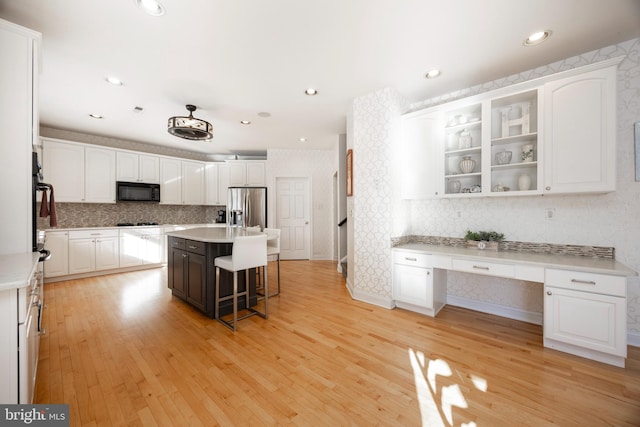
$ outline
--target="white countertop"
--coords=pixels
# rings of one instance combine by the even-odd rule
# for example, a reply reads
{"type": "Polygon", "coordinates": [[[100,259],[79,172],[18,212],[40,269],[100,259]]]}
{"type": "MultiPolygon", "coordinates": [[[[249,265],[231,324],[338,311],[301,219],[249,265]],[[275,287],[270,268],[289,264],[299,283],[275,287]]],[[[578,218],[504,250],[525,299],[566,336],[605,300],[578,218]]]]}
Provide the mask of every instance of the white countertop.
{"type": "Polygon", "coordinates": [[[166,234],[169,236],[210,243],[232,243],[235,237],[240,236],[254,235],[263,233],[258,231],[245,229],[240,227],[201,227],[183,230],[167,232],[166,234]]]}
{"type": "Polygon", "coordinates": [[[0,291],[11,289],[26,287],[29,283],[29,279],[36,269],[38,260],[41,255],[39,252],[26,252],[24,253],[18,253],[14,254],[0,255],[0,291]]]}
{"type": "Polygon", "coordinates": [[[411,243],[393,247],[399,249],[429,254],[449,256],[475,260],[483,260],[489,262],[508,262],[550,268],[564,269],[620,276],[637,276],[636,272],[623,264],[612,259],[587,257],[572,255],[542,254],[527,252],[482,250],[471,248],[440,245],[433,245],[418,243],[411,243]]]}
{"type": "Polygon", "coordinates": [[[116,229],[120,230],[141,229],[172,227],[183,228],[192,228],[211,227],[222,228],[226,227],[226,223],[206,223],[202,224],[162,224],[156,225],[136,226],[138,225],[130,226],[115,226],[93,227],[81,227],[59,228],[51,228],[43,230],[46,232],[65,231],[84,230],[93,230],[116,229]]]}

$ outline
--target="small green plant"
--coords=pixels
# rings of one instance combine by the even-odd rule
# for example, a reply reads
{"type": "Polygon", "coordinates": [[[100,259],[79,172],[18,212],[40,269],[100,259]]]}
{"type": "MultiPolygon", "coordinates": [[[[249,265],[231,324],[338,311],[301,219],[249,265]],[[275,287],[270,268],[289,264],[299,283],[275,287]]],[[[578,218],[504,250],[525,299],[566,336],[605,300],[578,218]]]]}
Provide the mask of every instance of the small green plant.
{"type": "Polygon", "coordinates": [[[504,240],[504,234],[492,231],[486,232],[488,231],[483,231],[473,232],[468,230],[464,238],[465,240],[478,241],[486,241],[499,242],[504,240]]]}

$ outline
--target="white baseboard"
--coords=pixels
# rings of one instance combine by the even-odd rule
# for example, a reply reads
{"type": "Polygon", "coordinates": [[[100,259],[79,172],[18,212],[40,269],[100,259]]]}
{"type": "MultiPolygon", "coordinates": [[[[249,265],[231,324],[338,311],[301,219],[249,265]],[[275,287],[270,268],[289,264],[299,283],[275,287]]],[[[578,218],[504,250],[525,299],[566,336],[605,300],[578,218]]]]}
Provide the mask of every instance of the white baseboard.
{"type": "Polygon", "coordinates": [[[627,344],[631,346],[638,347],[640,347],[640,333],[632,332],[628,332],[627,335],[627,344]]]}
{"type": "Polygon", "coordinates": [[[512,319],[539,325],[543,324],[543,313],[532,312],[496,304],[479,301],[457,296],[447,295],[446,303],[449,305],[456,306],[512,319]]]}
{"type": "Polygon", "coordinates": [[[388,309],[392,309],[396,306],[393,300],[389,298],[379,297],[381,296],[371,294],[355,289],[350,289],[350,292],[353,299],[388,309]]]}

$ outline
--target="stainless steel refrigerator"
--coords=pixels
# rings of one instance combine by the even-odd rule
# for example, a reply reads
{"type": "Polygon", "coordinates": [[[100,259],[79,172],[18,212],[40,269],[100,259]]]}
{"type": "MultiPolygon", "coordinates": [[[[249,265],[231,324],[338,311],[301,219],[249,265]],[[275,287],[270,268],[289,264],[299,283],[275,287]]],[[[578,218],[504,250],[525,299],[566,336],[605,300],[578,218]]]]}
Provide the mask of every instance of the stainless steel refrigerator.
{"type": "Polygon", "coordinates": [[[227,221],[229,226],[236,227],[249,227],[260,226],[262,231],[267,225],[267,187],[228,187],[227,215],[227,221]]]}

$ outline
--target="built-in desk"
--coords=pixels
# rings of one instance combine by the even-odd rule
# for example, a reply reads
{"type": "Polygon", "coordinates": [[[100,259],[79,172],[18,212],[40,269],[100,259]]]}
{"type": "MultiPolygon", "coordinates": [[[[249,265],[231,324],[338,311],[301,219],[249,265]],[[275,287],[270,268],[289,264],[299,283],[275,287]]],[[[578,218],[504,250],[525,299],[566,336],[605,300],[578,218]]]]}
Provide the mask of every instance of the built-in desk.
{"type": "Polygon", "coordinates": [[[612,259],[594,258],[568,255],[482,250],[471,248],[410,243],[393,248],[393,296],[396,306],[433,316],[446,304],[447,271],[455,271],[544,283],[544,301],[543,326],[544,346],[618,366],[624,367],[627,351],[626,328],[626,277],[637,275],[635,271],[612,259]]]}

